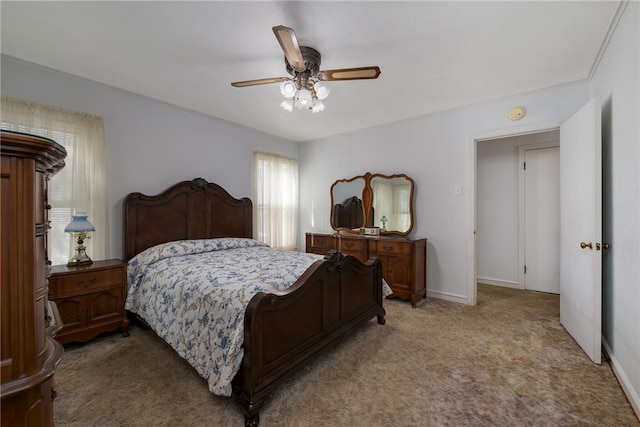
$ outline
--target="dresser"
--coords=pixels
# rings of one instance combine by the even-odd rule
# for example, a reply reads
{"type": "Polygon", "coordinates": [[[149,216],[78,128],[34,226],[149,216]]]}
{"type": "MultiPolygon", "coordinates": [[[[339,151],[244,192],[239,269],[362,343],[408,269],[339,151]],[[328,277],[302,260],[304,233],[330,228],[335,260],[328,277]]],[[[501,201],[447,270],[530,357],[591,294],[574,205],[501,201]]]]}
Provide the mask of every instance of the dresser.
{"type": "Polygon", "coordinates": [[[55,322],[52,316],[55,312],[47,299],[47,279],[49,267],[47,257],[47,234],[49,227],[47,188],[49,178],[64,166],[65,149],[52,140],[31,135],[2,131],[0,138],[1,164],[0,212],[1,290],[0,302],[1,330],[0,361],[1,395],[1,426],[53,426],[53,399],[55,395],[53,380],[55,369],[63,354],[63,346],[53,339],[59,321],[55,322]]]}
{"type": "Polygon", "coordinates": [[[124,336],[129,336],[129,322],[124,306],[124,301],[126,297],[127,271],[127,263],[118,259],[95,261],[90,265],[71,267],[64,265],[52,266],[49,281],[49,299],[57,305],[63,325],[62,329],[56,334],[56,340],[61,343],[88,341],[102,333],[121,329],[124,336]]]}
{"type": "Polygon", "coordinates": [[[371,257],[377,257],[381,260],[383,268],[383,277],[393,291],[393,296],[408,300],[414,308],[418,300],[426,297],[427,250],[426,245],[427,239],[412,239],[384,235],[380,236],[365,236],[353,234],[327,233],[306,233],[306,252],[324,255],[330,250],[338,250],[346,255],[352,255],[364,262],[371,257]]]}

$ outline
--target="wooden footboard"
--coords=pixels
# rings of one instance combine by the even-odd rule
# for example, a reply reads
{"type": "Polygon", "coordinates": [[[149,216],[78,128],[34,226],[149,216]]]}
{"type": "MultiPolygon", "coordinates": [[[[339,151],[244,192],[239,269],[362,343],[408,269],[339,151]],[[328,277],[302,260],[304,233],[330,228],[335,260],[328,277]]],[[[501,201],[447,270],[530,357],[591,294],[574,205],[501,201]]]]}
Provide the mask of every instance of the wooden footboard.
{"type": "Polygon", "coordinates": [[[257,426],[259,422],[259,413],[272,390],[280,384],[285,378],[334,345],[347,333],[376,316],[379,324],[384,324],[385,311],[382,304],[382,269],[380,260],[374,257],[363,263],[351,256],[344,256],[336,251],[330,251],[325,258],[314,263],[297,282],[283,294],[260,293],[252,297],[245,314],[244,355],[242,366],[233,381],[233,395],[245,415],[245,426],[257,426]]]}

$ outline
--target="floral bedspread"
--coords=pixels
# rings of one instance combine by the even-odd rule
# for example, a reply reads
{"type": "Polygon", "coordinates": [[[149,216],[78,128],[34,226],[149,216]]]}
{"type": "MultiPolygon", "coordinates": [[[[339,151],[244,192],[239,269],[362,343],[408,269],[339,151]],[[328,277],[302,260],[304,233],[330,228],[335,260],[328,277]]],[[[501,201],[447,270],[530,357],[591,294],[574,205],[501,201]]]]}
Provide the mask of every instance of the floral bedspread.
{"type": "Polygon", "coordinates": [[[187,360],[208,383],[210,391],[219,395],[231,396],[231,382],[239,368],[243,355],[244,313],[251,298],[260,291],[271,292],[281,291],[292,285],[303,272],[314,262],[324,257],[320,255],[275,249],[255,240],[238,238],[220,238],[222,239],[188,240],[166,243],[147,249],[129,261],[128,272],[129,289],[126,304],[126,309],[137,314],[182,357],[187,360]]]}

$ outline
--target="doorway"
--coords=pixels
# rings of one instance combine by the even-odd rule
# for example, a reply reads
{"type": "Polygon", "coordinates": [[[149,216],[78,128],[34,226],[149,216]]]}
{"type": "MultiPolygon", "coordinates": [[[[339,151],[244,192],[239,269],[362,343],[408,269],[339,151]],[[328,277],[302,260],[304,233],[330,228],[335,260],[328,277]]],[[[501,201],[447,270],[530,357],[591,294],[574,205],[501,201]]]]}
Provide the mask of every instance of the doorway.
{"type": "Polygon", "coordinates": [[[559,240],[559,190],[558,151],[559,132],[556,128],[547,131],[477,140],[475,165],[476,175],[476,234],[476,276],[478,282],[512,288],[538,290],[559,294],[559,256],[558,252],[559,240]],[[525,173],[524,167],[525,157],[529,163],[529,171],[525,173]]]}
{"type": "MultiPolygon", "coordinates": [[[[560,240],[561,264],[560,323],[594,362],[599,364],[601,359],[602,265],[601,250],[609,247],[602,243],[602,159],[601,155],[602,117],[600,101],[596,98],[592,98],[570,117],[554,126],[550,124],[546,129],[535,129],[536,124],[523,126],[517,134],[513,133],[502,138],[560,130],[560,178],[561,210],[560,221],[562,225],[560,240]],[[585,176],[582,172],[586,166],[588,172],[585,176]]],[[[477,161],[478,146],[484,141],[501,138],[494,133],[481,137],[477,135],[470,140],[470,216],[471,234],[469,240],[468,305],[477,305],[477,225],[476,221],[477,161]]]]}

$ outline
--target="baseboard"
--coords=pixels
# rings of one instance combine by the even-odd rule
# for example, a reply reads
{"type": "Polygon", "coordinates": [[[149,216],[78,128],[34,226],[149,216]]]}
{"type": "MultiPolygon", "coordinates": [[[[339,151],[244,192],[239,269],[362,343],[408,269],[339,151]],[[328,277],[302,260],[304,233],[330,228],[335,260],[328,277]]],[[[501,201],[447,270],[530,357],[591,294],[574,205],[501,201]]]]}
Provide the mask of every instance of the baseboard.
{"type": "Polygon", "coordinates": [[[623,371],[611,349],[603,336],[602,338],[602,343],[608,358],[609,358],[612,369],[620,385],[635,413],[639,420],[640,418],[640,398],[637,391],[633,387],[624,371],[623,371]]]}
{"type": "Polygon", "coordinates": [[[507,281],[501,280],[492,279],[477,277],[476,280],[477,283],[485,284],[490,285],[516,289],[520,289],[520,286],[518,282],[507,281]]]}
{"type": "Polygon", "coordinates": [[[431,291],[427,290],[427,298],[434,298],[464,304],[468,304],[468,298],[465,296],[447,293],[439,291],[431,291]]]}

